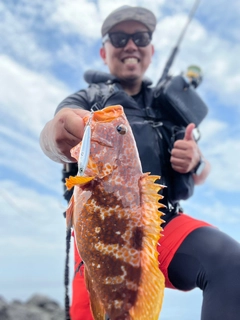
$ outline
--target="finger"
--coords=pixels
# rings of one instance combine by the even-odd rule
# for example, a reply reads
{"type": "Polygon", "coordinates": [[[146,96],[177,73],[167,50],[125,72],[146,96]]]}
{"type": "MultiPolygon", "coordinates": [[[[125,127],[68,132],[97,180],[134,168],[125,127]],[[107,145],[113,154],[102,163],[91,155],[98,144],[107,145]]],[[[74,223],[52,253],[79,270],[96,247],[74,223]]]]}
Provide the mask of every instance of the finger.
{"type": "Polygon", "coordinates": [[[74,112],[69,113],[68,117],[66,119],[65,124],[64,126],[67,132],[68,132],[79,141],[82,139],[84,131],[85,124],[83,120],[83,118],[89,114],[90,114],[90,112],[85,110],[71,110],[74,112]]]}
{"type": "Polygon", "coordinates": [[[182,173],[186,173],[188,171],[189,165],[188,161],[187,161],[184,159],[177,158],[173,157],[171,157],[170,160],[172,167],[175,171],[182,173]]]}
{"type": "Polygon", "coordinates": [[[177,149],[173,149],[171,155],[171,159],[174,161],[176,159],[183,161],[186,161],[187,159],[191,159],[191,158],[188,153],[187,153],[183,150],[177,149]]]}
{"type": "Polygon", "coordinates": [[[173,148],[171,154],[175,153],[174,152],[180,151],[182,150],[183,151],[188,149],[188,143],[185,142],[187,141],[182,140],[178,140],[174,142],[173,148]]]}
{"type": "Polygon", "coordinates": [[[79,143],[79,139],[75,137],[72,134],[68,133],[65,129],[64,139],[61,138],[57,139],[56,139],[58,151],[66,156],[70,159],[70,158],[75,161],[76,160],[72,158],[70,152],[71,149],[79,143]]]}
{"type": "Polygon", "coordinates": [[[66,119],[66,121],[64,125],[64,129],[66,130],[66,137],[68,132],[69,136],[68,137],[72,136],[72,139],[76,140],[81,141],[82,137],[83,137],[84,127],[84,123],[82,118],[78,117],[76,117],[72,118],[66,119]]]}
{"type": "Polygon", "coordinates": [[[172,167],[175,171],[183,174],[188,172],[188,170],[184,167],[172,165],[172,167]]]}
{"type": "Polygon", "coordinates": [[[194,140],[193,131],[195,127],[195,124],[193,123],[191,123],[186,127],[184,139],[182,139],[186,141],[193,140],[194,140]]]}
{"type": "Polygon", "coordinates": [[[173,165],[184,167],[188,166],[188,162],[189,163],[186,158],[187,157],[181,156],[183,157],[179,157],[171,156],[170,161],[172,164],[173,165]]]}
{"type": "Polygon", "coordinates": [[[175,152],[187,152],[189,154],[195,153],[195,152],[198,147],[196,142],[194,141],[196,140],[187,140],[189,141],[183,140],[178,140],[174,143],[173,148],[171,154],[173,154],[175,152]]]}

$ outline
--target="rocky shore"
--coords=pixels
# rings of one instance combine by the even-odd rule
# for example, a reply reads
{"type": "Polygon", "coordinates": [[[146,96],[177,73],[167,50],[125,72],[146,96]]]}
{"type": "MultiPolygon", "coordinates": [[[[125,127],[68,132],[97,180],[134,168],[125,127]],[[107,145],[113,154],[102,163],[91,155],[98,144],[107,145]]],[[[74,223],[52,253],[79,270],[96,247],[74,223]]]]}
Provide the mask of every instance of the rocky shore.
{"type": "Polygon", "coordinates": [[[20,300],[13,300],[12,302],[8,303],[4,298],[0,296],[0,320],[65,320],[65,312],[63,308],[55,301],[46,296],[36,294],[29,299],[25,302],[21,302],[20,300]]]}

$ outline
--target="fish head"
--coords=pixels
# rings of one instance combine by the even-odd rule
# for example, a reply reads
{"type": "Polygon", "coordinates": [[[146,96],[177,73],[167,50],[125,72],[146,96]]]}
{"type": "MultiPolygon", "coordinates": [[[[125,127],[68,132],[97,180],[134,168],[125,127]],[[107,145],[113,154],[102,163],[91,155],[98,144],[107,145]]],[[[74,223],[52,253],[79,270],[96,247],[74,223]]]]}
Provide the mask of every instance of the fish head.
{"type": "MultiPolygon", "coordinates": [[[[116,169],[121,166],[122,167],[131,166],[131,160],[135,157],[136,149],[136,145],[131,128],[126,117],[122,105],[115,105],[113,106],[105,107],[104,109],[95,111],[92,115],[86,116],[83,120],[86,125],[89,121],[89,117],[92,117],[90,121],[91,131],[90,152],[89,161],[85,173],[88,176],[93,176],[102,178],[112,173],[116,169]]],[[[73,148],[72,156],[78,159],[80,146],[73,148]]]]}

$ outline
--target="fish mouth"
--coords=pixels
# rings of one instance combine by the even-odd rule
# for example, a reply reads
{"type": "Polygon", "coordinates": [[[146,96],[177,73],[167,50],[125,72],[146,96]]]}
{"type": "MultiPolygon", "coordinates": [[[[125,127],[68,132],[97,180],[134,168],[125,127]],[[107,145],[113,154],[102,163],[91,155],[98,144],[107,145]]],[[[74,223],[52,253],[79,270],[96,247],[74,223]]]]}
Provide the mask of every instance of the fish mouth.
{"type": "Polygon", "coordinates": [[[105,107],[104,109],[95,111],[93,115],[94,121],[99,122],[110,122],[115,119],[122,115],[123,115],[123,107],[120,105],[115,105],[113,106],[105,107]]]}
{"type": "Polygon", "coordinates": [[[106,147],[113,148],[113,147],[112,143],[111,143],[107,140],[101,137],[95,138],[93,136],[92,141],[102,146],[106,147]]]}

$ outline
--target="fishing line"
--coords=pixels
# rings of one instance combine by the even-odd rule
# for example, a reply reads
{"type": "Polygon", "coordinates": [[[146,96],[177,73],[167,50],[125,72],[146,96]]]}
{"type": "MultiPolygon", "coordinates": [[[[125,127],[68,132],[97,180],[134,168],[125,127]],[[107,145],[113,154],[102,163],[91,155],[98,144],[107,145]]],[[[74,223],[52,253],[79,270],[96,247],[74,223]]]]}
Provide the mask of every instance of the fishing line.
{"type": "Polygon", "coordinates": [[[66,232],[66,250],[65,269],[64,276],[65,294],[65,319],[67,320],[71,320],[69,311],[70,309],[69,289],[69,258],[71,239],[71,228],[68,228],[66,232]]]}
{"type": "MultiPolygon", "coordinates": [[[[83,176],[88,163],[90,151],[91,137],[91,124],[93,113],[94,111],[92,106],[90,116],[86,125],[85,128],[82,140],[82,142],[79,154],[78,169],[78,175],[83,176]]],[[[71,320],[70,317],[69,311],[70,307],[69,300],[70,302],[69,295],[69,255],[70,251],[71,235],[71,228],[69,228],[66,232],[66,250],[65,271],[64,275],[65,295],[65,319],[67,320],[71,320]]],[[[83,260],[81,262],[75,271],[75,276],[80,269],[83,264],[83,260]]],[[[66,217],[66,212],[64,212],[64,217],[66,217]]]]}

